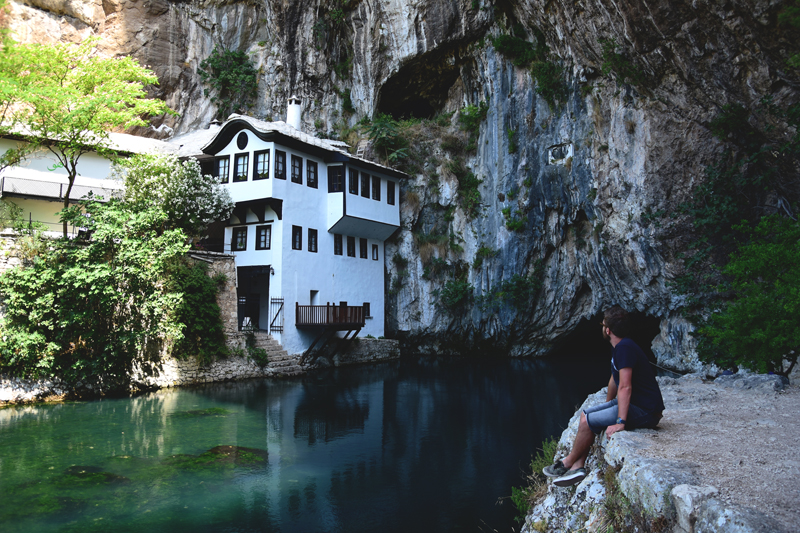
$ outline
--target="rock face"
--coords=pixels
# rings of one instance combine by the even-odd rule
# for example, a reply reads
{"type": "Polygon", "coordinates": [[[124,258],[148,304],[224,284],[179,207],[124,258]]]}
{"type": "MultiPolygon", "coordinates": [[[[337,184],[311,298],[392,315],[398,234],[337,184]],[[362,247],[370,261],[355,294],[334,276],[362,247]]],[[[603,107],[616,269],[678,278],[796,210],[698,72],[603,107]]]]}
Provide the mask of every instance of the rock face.
{"type": "MultiPolygon", "coordinates": [[[[786,66],[786,58],[798,52],[799,34],[776,21],[783,4],[776,1],[600,1],[592,3],[522,0],[398,0],[124,1],[11,0],[6,22],[20,41],[78,41],[98,34],[102,53],[134,56],[157,72],[161,84],[154,91],[181,115],[163,119],[177,133],[206,126],[217,112],[203,92],[197,68],[216,46],[247,50],[259,71],[258,96],[248,113],[267,119],[283,119],[288,95],[302,96],[304,129],[347,134],[360,118],[382,112],[399,116],[431,117],[485,102],[488,106],[473,150],[457,155],[441,146],[442,137],[430,145],[404,192],[403,227],[387,250],[388,277],[390,329],[411,349],[440,351],[483,348],[516,355],[544,353],[584,321],[615,302],[660,321],[660,333],[652,346],[661,363],[679,369],[698,369],[689,327],[679,313],[684,303],[669,286],[683,268],[679,256],[694,238],[685,220],[671,217],[725,146],[711,136],[707,125],[723,105],[736,102],[748,106],[769,95],[779,107],[797,101],[798,73],[786,66]],[[528,68],[517,67],[495,49],[490,38],[511,32],[532,42],[542,39],[549,47],[551,61],[561,67],[566,90],[555,107],[547,104],[528,68]],[[624,83],[619,74],[603,74],[603,40],[613,40],[642,77],[635,85],[624,83]],[[459,172],[479,178],[480,210],[471,215],[459,200],[459,172]],[[450,309],[440,304],[452,289],[460,289],[465,305],[450,309]],[[421,242],[420,235],[444,235],[436,244],[421,242]]],[[[456,114],[445,127],[451,137],[460,135],[456,114]]]]}

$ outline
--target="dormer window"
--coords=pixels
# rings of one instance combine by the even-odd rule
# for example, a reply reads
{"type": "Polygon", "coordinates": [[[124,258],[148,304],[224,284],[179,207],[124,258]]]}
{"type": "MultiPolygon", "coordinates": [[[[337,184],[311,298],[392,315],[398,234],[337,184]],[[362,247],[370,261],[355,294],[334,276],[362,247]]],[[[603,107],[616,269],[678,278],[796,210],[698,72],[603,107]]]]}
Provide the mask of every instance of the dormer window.
{"type": "Polygon", "coordinates": [[[247,181],[248,177],[249,157],[249,153],[244,153],[235,155],[235,161],[233,182],[240,182],[247,181]]]}
{"type": "Polygon", "coordinates": [[[214,172],[214,176],[218,179],[219,183],[229,183],[230,165],[230,156],[223,156],[216,158],[215,163],[214,172]]]}
{"type": "Polygon", "coordinates": [[[270,153],[269,149],[264,151],[256,152],[254,155],[254,165],[253,180],[259,180],[268,179],[270,175],[270,153]]]}

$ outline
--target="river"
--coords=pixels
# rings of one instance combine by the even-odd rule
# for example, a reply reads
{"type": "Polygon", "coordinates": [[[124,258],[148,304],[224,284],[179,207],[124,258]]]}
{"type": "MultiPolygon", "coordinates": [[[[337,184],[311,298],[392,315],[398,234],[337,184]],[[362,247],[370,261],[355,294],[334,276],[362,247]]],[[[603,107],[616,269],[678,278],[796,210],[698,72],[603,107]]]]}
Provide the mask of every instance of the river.
{"type": "Polygon", "coordinates": [[[0,408],[0,529],[4,531],[223,532],[478,532],[518,530],[515,508],[508,498],[512,486],[522,486],[533,453],[546,437],[559,434],[585,396],[603,386],[608,380],[608,359],[597,357],[553,360],[421,357],[368,366],[321,371],[294,379],[246,381],[158,391],[130,398],[19,407],[0,408]]]}

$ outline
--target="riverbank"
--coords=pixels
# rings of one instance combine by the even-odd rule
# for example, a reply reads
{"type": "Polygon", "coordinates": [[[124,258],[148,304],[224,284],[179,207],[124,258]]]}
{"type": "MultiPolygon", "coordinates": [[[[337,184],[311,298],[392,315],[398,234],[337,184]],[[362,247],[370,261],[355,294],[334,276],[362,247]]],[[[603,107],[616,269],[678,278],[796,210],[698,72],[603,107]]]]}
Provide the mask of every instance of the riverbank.
{"type": "MultiPolygon", "coordinates": [[[[113,393],[121,394],[175,387],[263,378],[281,378],[301,375],[315,367],[333,366],[337,367],[386,361],[399,358],[399,342],[391,339],[358,338],[330,359],[320,358],[313,367],[300,364],[300,354],[289,354],[269,335],[256,337],[256,347],[264,350],[269,361],[263,367],[247,356],[234,355],[205,364],[199,363],[196,358],[178,359],[167,357],[160,362],[155,373],[149,374],[136,370],[123,391],[115,387],[113,393]]],[[[101,380],[89,380],[69,383],[56,377],[37,379],[17,378],[0,374],[0,407],[6,405],[61,401],[72,399],[86,399],[103,396],[109,392],[101,380]]],[[[244,352],[245,340],[244,335],[239,334],[232,343],[244,352]]]]}
{"type": "MultiPolygon", "coordinates": [[[[546,497],[528,513],[523,532],[570,531],[605,532],[610,524],[619,531],[621,522],[638,523],[642,531],[713,532],[791,532],[800,522],[800,452],[796,445],[800,437],[800,428],[795,419],[800,407],[800,387],[786,384],[779,376],[725,376],[706,382],[698,375],[688,375],[679,379],[659,378],[666,407],[659,429],[620,432],[608,440],[604,437],[595,445],[587,465],[591,471],[584,481],[572,488],[558,488],[549,482],[546,497]]],[[[557,456],[568,453],[577,430],[579,414],[585,407],[606,400],[604,390],[590,396],[576,412],[560,439],[557,456]]]]}

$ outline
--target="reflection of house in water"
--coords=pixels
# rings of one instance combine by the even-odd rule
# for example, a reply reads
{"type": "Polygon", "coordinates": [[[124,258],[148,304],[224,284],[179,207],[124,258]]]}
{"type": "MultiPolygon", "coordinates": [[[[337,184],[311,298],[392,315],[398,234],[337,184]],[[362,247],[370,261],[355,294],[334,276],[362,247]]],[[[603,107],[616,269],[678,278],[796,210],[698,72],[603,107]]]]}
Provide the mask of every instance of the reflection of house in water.
{"type": "Polygon", "coordinates": [[[327,442],[351,433],[363,431],[369,415],[369,398],[358,393],[358,388],[350,389],[327,390],[330,394],[314,395],[306,395],[301,403],[296,406],[294,424],[294,437],[306,439],[311,444],[317,441],[327,442]]]}
{"type": "Polygon", "coordinates": [[[204,169],[226,184],[236,205],[231,219],[217,226],[204,245],[211,250],[232,253],[236,256],[239,326],[269,331],[289,353],[298,353],[327,341],[340,331],[381,336],[384,332],[384,243],[399,227],[399,181],[407,175],[347,153],[343,142],[319,139],[300,131],[300,101],[290,100],[287,122],[268,122],[233,114],[224,124],[173,139],[182,157],[197,157],[204,169]]]}

